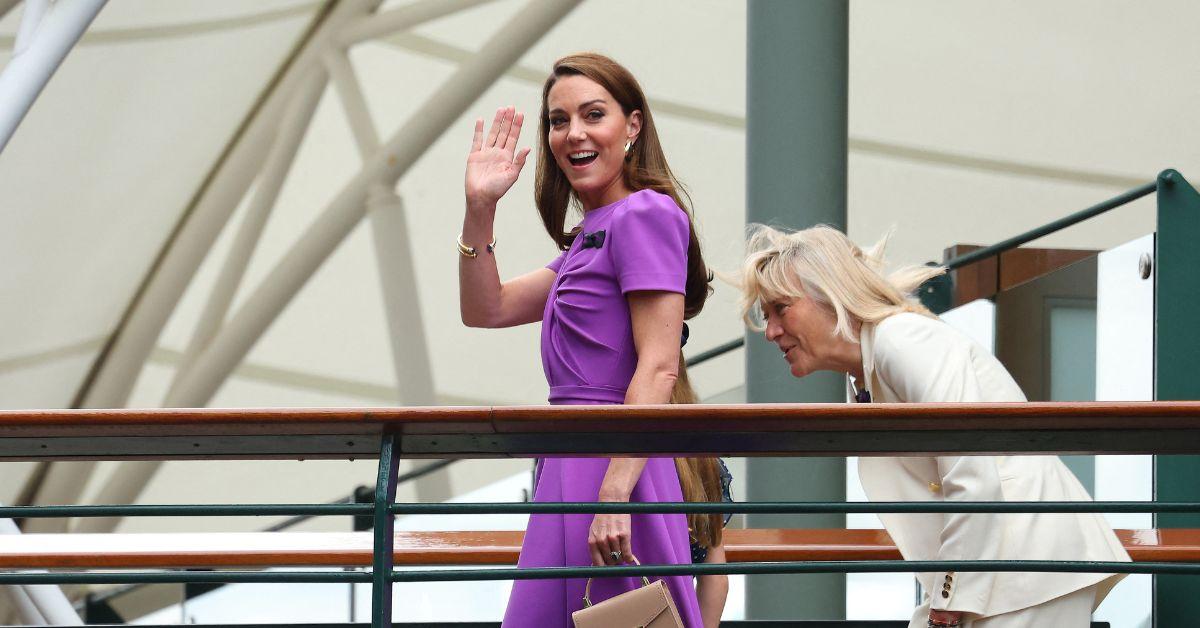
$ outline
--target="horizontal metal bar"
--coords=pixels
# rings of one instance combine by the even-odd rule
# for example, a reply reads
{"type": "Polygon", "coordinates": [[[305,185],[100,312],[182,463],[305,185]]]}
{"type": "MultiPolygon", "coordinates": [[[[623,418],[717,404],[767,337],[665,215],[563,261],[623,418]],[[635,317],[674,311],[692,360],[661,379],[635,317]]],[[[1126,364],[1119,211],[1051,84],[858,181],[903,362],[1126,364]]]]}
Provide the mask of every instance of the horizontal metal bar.
{"type": "MultiPolygon", "coordinates": [[[[574,578],[738,574],[946,572],[1031,572],[1161,574],[1200,575],[1200,563],[1059,561],[914,561],[890,560],[886,561],[822,561],[752,562],[625,566],[434,570],[394,570],[388,578],[393,582],[486,581],[574,578]]],[[[0,572],[0,585],[56,584],[195,583],[328,583],[371,582],[371,571],[230,571],[46,572],[0,572]]]]}
{"type": "Polygon", "coordinates": [[[389,508],[393,514],[401,515],[508,514],[685,513],[758,514],[888,513],[1153,513],[1157,512],[1188,513],[1200,512],[1200,503],[1188,502],[1113,501],[1105,502],[986,502],[944,501],[940,502],[732,502],[710,503],[675,502],[535,502],[489,503],[396,503],[389,508]]]}
{"type": "Polygon", "coordinates": [[[80,517],[142,516],[264,516],[315,515],[326,516],[371,514],[372,504],[344,504],[262,504],[160,505],[80,505],[14,506],[0,507],[0,518],[47,518],[80,517]]]}
{"type": "MultiPolygon", "coordinates": [[[[323,515],[307,513],[292,516],[275,524],[266,527],[261,530],[264,532],[281,532],[315,518],[323,515]]],[[[348,496],[332,502],[327,502],[327,504],[355,504],[355,496],[352,494],[348,496]]]]}
{"type": "Polygon", "coordinates": [[[331,583],[370,582],[371,574],[367,571],[172,571],[69,572],[0,572],[0,585],[33,584],[116,584],[139,583],[165,584],[178,583],[331,583]]]}
{"type": "Polygon", "coordinates": [[[1122,573],[1200,575],[1200,563],[1045,561],[810,561],[804,562],[752,563],[724,563],[591,567],[514,568],[487,570],[472,569],[454,570],[392,571],[392,582],[422,582],[516,580],[613,577],[745,574],[838,573],[938,572],[945,571],[972,572],[1050,572],[1079,573],[1122,573]]]}
{"type": "MultiPolygon", "coordinates": [[[[908,620],[837,620],[831,623],[825,620],[721,620],[721,628],[908,628],[908,620]]],[[[391,622],[391,628],[500,628],[500,621],[489,622],[391,622]]],[[[371,624],[365,623],[287,623],[288,628],[370,628],[371,624]]],[[[278,628],[279,623],[205,623],[204,628],[278,628]]],[[[178,623],[168,624],[138,623],[143,628],[180,628],[178,623]]],[[[1092,622],[1091,628],[1110,628],[1108,622],[1092,622]]]]}
{"type": "Polygon", "coordinates": [[[1103,202],[1008,239],[949,260],[944,266],[950,271],[995,256],[1024,244],[1083,221],[1153,193],[1157,187],[1157,182],[1151,182],[1129,191],[1103,202]]]}
{"type": "Polygon", "coordinates": [[[741,347],[745,344],[745,337],[740,337],[717,346],[697,354],[686,360],[685,365],[689,368],[700,364],[741,347]]]}
{"type": "MultiPolygon", "coordinates": [[[[398,476],[395,481],[396,486],[418,479],[449,466],[459,460],[456,459],[446,459],[423,465],[398,476]]],[[[303,514],[294,516],[264,529],[263,531],[270,532],[282,531],[300,524],[321,515],[303,514]]],[[[355,503],[355,495],[353,494],[331,503],[355,503]]]]}
{"type": "MultiPolygon", "coordinates": [[[[823,620],[721,620],[721,628],[908,628],[908,620],[838,620],[831,622],[823,620]]],[[[391,622],[391,628],[500,628],[500,621],[490,622],[391,622]]],[[[288,628],[370,628],[371,624],[365,623],[287,623],[288,628]]],[[[277,628],[281,624],[273,623],[205,623],[204,628],[277,628]]],[[[143,628],[180,628],[178,623],[170,624],[138,623],[143,628]]],[[[1092,622],[1090,628],[1110,628],[1109,622],[1092,622]]]]}
{"type": "MultiPolygon", "coordinates": [[[[952,502],[738,502],[704,503],[680,502],[628,503],[601,502],[403,503],[391,504],[390,511],[394,514],[511,514],[556,513],[594,514],[599,513],[695,513],[752,514],[879,513],[950,513],[973,512],[1000,513],[1191,513],[1200,512],[1200,502],[1111,501],[1103,502],[952,502]]],[[[92,505],[66,506],[18,506],[0,507],[0,518],[39,518],[137,516],[260,516],[301,515],[324,516],[366,515],[372,512],[372,504],[334,504],[92,505]]]]}
{"type": "Polygon", "coordinates": [[[403,457],[542,457],[552,455],[685,455],[774,456],[1002,454],[1200,454],[1200,402],[1080,402],[897,404],[787,404],[523,407],[328,409],[207,410],[203,409],[0,411],[0,460],[284,458],[372,458],[378,455],[369,443],[388,431],[405,434],[400,452],[403,457]]]}
{"type": "MultiPolygon", "coordinates": [[[[605,502],[501,502],[493,503],[391,503],[390,513],[400,515],[514,514],[683,513],[768,514],[869,513],[1200,513],[1200,503],[1192,502],[727,502],[715,503],[673,502],[627,503],[605,502]]],[[[70,518],[74,516],[256,516],[301,515],[327,516],[371,514],[371,504],[334,503],[330,504],[185,504],[121,506],[0,506],[0,518],[13,519],[48,518],[70,518]]]]}

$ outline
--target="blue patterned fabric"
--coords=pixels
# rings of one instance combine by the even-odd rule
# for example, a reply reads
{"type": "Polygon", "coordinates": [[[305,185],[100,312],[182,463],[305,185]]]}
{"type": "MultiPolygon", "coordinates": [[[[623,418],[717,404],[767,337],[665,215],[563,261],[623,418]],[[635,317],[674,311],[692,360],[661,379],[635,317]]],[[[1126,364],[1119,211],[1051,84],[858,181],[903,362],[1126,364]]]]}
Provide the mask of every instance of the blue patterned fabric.
{"type": "MultiPolygon", "coordinates": [[[[727,466],[722,459],[718,458],[719,476],[721,484],[722,498],[722,502],[729,503],[733,502],[731,491],[732,476],[727,466]]],[[[691,546],[692,559],[693,563],[705,563],[708,553],[708,549],[700,546],[692,539],[691,546]]],[[[726,526],[732,517],[731,513],[724,514],[724,523],[726,526]]]]}

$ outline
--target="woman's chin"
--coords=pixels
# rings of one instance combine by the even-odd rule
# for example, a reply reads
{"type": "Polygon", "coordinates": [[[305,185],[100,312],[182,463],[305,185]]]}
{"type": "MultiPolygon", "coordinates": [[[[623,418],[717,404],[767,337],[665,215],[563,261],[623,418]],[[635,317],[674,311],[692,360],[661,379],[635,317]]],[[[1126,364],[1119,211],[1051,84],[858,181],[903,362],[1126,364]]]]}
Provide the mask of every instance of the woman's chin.
{"type": "Polygon", "coordinates": [[[812,370],[801,364],[792,364],[790,369],[793,376],[797,378],[802,378],[812,373],[812,370]]]}
{"type": "Polygon", "coordinates": [[[603,188],[603,186],[597,185],[592,177],[580,176],[574,179],[568,178],[569,183],[578,196],[582,198],[589,198],[597,195],[603,188]]]}

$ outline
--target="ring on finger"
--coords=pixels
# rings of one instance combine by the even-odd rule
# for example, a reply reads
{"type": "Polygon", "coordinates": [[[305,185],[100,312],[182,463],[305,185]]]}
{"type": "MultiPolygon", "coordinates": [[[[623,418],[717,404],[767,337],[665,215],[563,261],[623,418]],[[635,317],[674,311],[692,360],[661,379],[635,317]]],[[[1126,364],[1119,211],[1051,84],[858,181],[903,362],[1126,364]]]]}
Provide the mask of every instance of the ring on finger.
{"type": "Polygon", "coordinates": [[[614,562],[619,562],[623,555],[621,551],[617,550],[618,551],[612,551],[608,554],[614,562]]]}

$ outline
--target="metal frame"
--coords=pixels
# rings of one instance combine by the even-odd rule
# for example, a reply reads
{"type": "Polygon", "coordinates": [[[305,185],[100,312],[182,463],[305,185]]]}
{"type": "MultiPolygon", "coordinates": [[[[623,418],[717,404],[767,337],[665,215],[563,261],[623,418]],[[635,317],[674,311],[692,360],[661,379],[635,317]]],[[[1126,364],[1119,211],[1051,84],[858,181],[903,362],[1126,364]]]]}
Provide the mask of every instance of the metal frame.
{"type": "MultiPolygon", "coordinates": [[[[164,402],[164,406],[203,407],[279,313],[371,208],[379,256],[401,398],[407,403],[432,403],[433,385],[420,314],[412,295],[416,285],[396,182],[465,109],[581,0],[531,0],[425,102],[388,141],[379,141],[347,54],[348,47],[489,2],[485,0],[426,0],[375,15],[381,0],[351,0],[337,4],[324,16],[212,178],[180,232],[99,363],[95,375],[82,397],[84,407],[123,407],[142,368],[166,322],[219,233],[256,177],[259,182],[250,208],[164,402]],[[328,75],[334,83],[363,158],[363,166],[236,312],[227,311],[296,153],[328,75]]],[[[100,503],[125,503],[135,500],[158,468],[157,462],[121,464],[95,498],[100,503]]],[[[38,501],[73,501],[79,497],[92,468],[89,463],[52,467],[38,501]]],[[[112,530],[116,519],[81,521],[87,531],[112,530]]],[[[443,498],[449,487],[426,483],[419,491],[443,498]]]]}
{"type": "Polygon", "coordinates": [[[377,482],[373,507],[374,517],[374,547],[371,576],[372,586],[372,628],[381,628],[392,625],[392,613],[393,591],[388,575],[392,573],[393,560],[395,518],[389,509],[395,501],[399,435],[387,434],[381,440],[377,482]]]}
{"type": "MultiPolygon", "coordinates": [[[[1034,240],[1097,216],[1156,192],[1160,193],[1159,225],[1162,226],[1161,194],[1163,190],[1162,177],[1174,172],[1182,180],[1182,176],[1173,170],[1166,170],[1157,181],[1144,184],[1112,198],[998,243],[971,252],[952,259],[940,265],[951,271],[990,258],[1034,240]]],[[[928,281],[918,292],[921,302],[937,314],[948,310],[952,301],[951,294],[953,290],[952,280],[948,274],[928,281]]],[[[745,338],[737,338],[698,354],[688,361],[687,367],[699,364],[744,346],[745,338]]]]}
{"type": "MultiPolygon", "coordinates": [[[[388,142],[380,144],[345,49],[349,46],[485,3],[490,0],[427,0],[374,16],[379,0],[354,0],[341,3],[283,80],[202,199],[196,219],[185,226],[182,251],[170,255],[102,367],[87,400],[88,405],[122,406],[153,344],[197,266],[256,175],[259,181],[250,209],[163,405],[204,405],[270,323],[355,224],[370,210],[378,249],[407,253],[402,204],[393,189],[397,180],[456,117],[516,58],[577,4],[578,0],[535,0],[529,4],[533,17],[519,14],[458,71],[388,142]],[[325,85],[326,73],[333,79],[364,161],[364,166],[239,311],[221,325],[325,85]]],[[[1157,182],[1029,233],[952,261],[951,269],[1021,244],[1157,190],[1159,194],[1159,261],[1168,259],[1167,272],[1180,272],[1178,281],[1156,283],[1163,311],[1158,330],[1171,342],[1159,342],[1157,399],[1195,397],[1194,386],[1185,380],[1181,347],[1197,346],[1185,321],[1195,321],[1200,309],[1195,277],[1182,277],[1195,263],[1196,220],[1190,212],[1200,207],[1200,198],[1179,174],[1167,170],[1157,182]]],[[[28,0],[14,57],[0,78],[0,152],[60,63],[104,5],[106,0],[61,0],[51,8],[45,0],[28,0]]],[[[422,323],[414,302],[392,295],[386,298],[401,399],[422,404],[433,390],[424,338],[411,335],[422,323]]],[[[124,464],[95,498],[101,502],[132,502],[152,475],[158,463],[124,464]]],[[[49,475],[44,494],[77,495],[91,467],[83,464],[74,473],[49,475]]],[[[411,266],[380,256],[379,265],[385,288],[416,285],[411,266]]],[[[383,458],[388,457],[389,472],[374,506],[378,525],[381,499],[391,502],[398,458],[390,455],[398,437],[388,437],[381,453],[380,479],[384,481],[383,458]]],[[[1160,477],[1196,477],[1200,460],[1159,460],[1160,477]]],[[[117,519],[93,517],[79,523],[82,531],[113,529],[117,519]]],[[[1162,589],[1159,593],[1193,606],[1185,616],[1195,616],[1200,600],[1162,589]]],[[[1177,490],[1193,498],[1196,491],[1162,481],[1158,498],[1177,490]]]]}
{"type": "MultiPolygon", "coordinates": [[[[394,504],[398,463],[404,449],[399,431],[414,427],[399,420],[385,429],[378,446],[379,467],[373,504],[102,506],[29,506],[0,508],[0,517],[147,516],[226,516],[252,514],[347,515],[373,514],[374,526],[372,571],[230,571],[14,572],[0,573],[0,584],[195,583],[234,582],[372,582],[372,627],[391,626],[392,584],[398,582],[574,578],[598,576],[837,573],[930,571],[1039,571],[1100,573],[1147,573],[1173,576],[1200,575],[1200,563],[1044,561],[833,561],[541,568],[535,569],[478,569],[395,571],[392,564],[395,515],[409,513],[478,514],[482,513],[710,512],[806,513],[851,512],[1149,512],[1200,513],[1200,502],[1019,502],[999,503],[969,502],[812,503],[518,503],[496,504],[394,504]]],[[[1071,416],[1081,404],[968,404],[955,409],[961,417],[1003,414],[1002,421],[1029,417],[1030,411],[1071,416]]],[[[145,452],[169,454],[170,433],[195,432],[196,425],[171,420],[187,411],[151,413],[150,420],[125,421],[126,431],[146,431],[150,425],[161,429],[145,452]]],[[[1194,422],[1200,415],[1198,404],[1166,405],[1143,402],[1124,406],[1194,422]]],[[[621,408],[625,414],[641,413],[641,424],[653,419],[676,420],[680,408],[621,408]]],[[[87,413],[46,413],[52,425],[67,426],[86,424],[87,413]]],[[[692,439],[680,441],[676,432],[672,439],[674,453],[702,452],[704,445],[692,439]]],[[[569,433],[571,422],[594,420],[585,409],[569,408],[575,419],[555,422],[560,433],[569,433]]],[[[892,404],[876,412],[876,419],[907,416],[905,407],[892,404]]],[[[471,420],[480,409],[457,409],[442,418],[471,420]]],[[[796,405],[791,411],[795,419],[803,419],[809,408],[796,405]]],[[[1159,430],[1159,444],[1175,439],[1170,430],[1159,430]]],[[[1038,431],[1016,428],[1028,440],[1037,440],[1038,431]]],[[[776,434],[775,426],[760,424],[755,430],[776,434]]],[[[781,454],[804,455],[814,453],[792,448],[781,454]]],[[[254,416],[247,416],[239,425],[254,426],[254,416]]],[[[254,439],[253,432],[224,437],[254,439]]],[[[20,436],[5,434],[0,440],[20,440],[20,436]]],[[[1087,420],[1086,405],[1075,416],[1087,420]]],[[[629,439],[617,453],[630,449],[629,439]]],[[[954,446],[970,440],[967,433],[954,446]]],[[[232,415],[250,415],[253,411],[240,411],[232,415]]],[[[399,412],[417,414],[420,409],[399,412]]],[[[261,427],[271,429],[263,418],[261,427]]]]}
{"type": "MultiPolygon", "coordinates": [[[[104,6],[108,0],[60,0],[52,4],[49,0],[26,0],[20,24],[14,44],[13,56],[0,74],[0,152],[1,154],[41,92],[63,61],[104,6]]],[[[35,617],[58,622],[65,618],[53,607],[47,607],[40,592],[13,589],[12,598],[24,618],[30,620],[35,617]]],[[[0,2],[0,18],[16,5],[17,0],[0,2]]],[[[51,484],[49,488],[58,492],[64,489],[61,480],[58,487],[51,484]]]]}
{"type": "MultiPolygon", "coordinates": [[[[260,100],[253,116],[239,129],[236,140],[219,161],[186,211],[185,218],[156,263],[77,396],[76,406],[98,408],[123,407],[162,329],[202,261],[260,170],[275,140],[279,120],[288,102],[306,89],[321,89],[311,83],[305,84],[306,71],[315,65],[312,40],[337,27],[349,17],[350,3],[340,3],[330,11],[322,11],[303,38],[304,44],[285,64],[277,78],[260,100]]],[[[90,463],[59,463],[50,464],[33,503],[64,503],[76,501],[82,493],[93,468],[90,463]]],[[[144,465],[139,467],[121,467],[101,489],[106,495],[139,494],[157,467],[144,465]],[[132,480],[131,490],[123,490],[120,484],[132,480]]],[[[33,521],[34,530],[44,530],[42,521],[33,521]]],[[[109,530],[116,521],[106,522],[109,530]]]]}
{"type": "MultiPolygon", "coordinates": [[[[1157,177],[1157,225],[1153,274],[1155,295],[1155,361],[1154,400],[1200,399],[1200,387],[1195,378],[1195,352],[1200,343],[1200,277],[1196,271],[1200,266],[1200,195],[1178,171],[1166,170],[1157,177]]],[[[1163,627],[1192,623],[1200,612],[1200,598],[1196,594],[1195,582],[1173,576],[1156,576],[1154,584],[1154,625],[1163,627]]],[[[1200,475],[1200,456],[1156,456],[1154,461],[1155,499],[1164,501],[1200,497],[1196,480],[1200,475]]],[[[1200,525],[1200,513],[1183,514],[1156,514],[1155,526],[1176,527],[1200,525]]]]}
{"type": "MultiPolygon", "coordinates": [[[[66,625],[75,625],[80,623],[79,617],[62,591],[56,587],[14,586],[5,588],[22,622],[26,624],[43,625],[51,624],[66,625]]],[[[0,518],[0,534],[21,534],[22,532],[10,518],[0,518]]]]}

